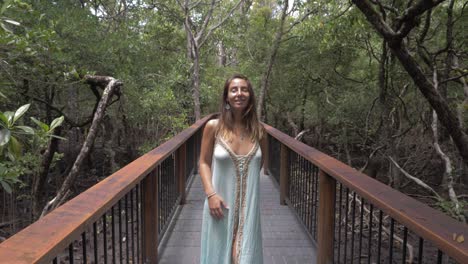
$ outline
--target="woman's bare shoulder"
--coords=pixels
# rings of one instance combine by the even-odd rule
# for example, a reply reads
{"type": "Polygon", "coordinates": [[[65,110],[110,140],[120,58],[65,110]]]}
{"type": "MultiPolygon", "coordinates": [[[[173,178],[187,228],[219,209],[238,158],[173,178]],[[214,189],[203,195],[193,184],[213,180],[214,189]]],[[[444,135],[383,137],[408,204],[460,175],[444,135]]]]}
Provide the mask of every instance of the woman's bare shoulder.
{"type": "Polygon", "coordinates": [[[208,121],[206,125],[208,127],[211,129],[217,128],[215,127],[218,125],[219,119],[212,119],[208,121]]]}
{"type": "Polygon", "coordinates": [[[218,123],[218,119],[214,119],[210,120],[206,123],[204,131],[204,134],[209,135],[210,137],[214,136],[218,123]]]}

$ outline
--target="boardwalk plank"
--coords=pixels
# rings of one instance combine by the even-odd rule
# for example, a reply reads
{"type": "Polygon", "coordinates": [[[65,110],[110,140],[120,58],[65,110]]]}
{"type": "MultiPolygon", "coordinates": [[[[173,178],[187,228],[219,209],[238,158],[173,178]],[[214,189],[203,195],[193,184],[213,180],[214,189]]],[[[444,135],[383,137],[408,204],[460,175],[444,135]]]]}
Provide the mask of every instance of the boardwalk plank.
{"type": "MultiPolygon", "coordinates": [[[[272,181],[271,177],[261,174],[261,204],[263,247],[265,264],[291,264],[316,263],[316,248],[292,211],[286,206],[279,205],[279,191],[272,181]]],[[[180,212],[174,222],[173,230],[166,235],[169,236],[161,246],[160,259],[160,264],[179,264],[192,263],[199,264],[200,252],[200,244],[203,203],[205,198],[200,178],[197,174],[186,198],[186,204],[181,208],[180,212]]]]}

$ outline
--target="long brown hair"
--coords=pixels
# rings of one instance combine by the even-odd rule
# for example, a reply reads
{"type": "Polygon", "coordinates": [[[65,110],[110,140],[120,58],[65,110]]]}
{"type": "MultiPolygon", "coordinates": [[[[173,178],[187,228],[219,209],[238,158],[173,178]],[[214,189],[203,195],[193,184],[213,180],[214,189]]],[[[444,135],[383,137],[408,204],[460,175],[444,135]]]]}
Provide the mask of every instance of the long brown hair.
{"type": "Polygon", "coordinates": [[[219,135],[224,138],[231,138],[233,132],[234,116],[231,110],[224,109],[227,102],[228,92],[230,84],[234,79],[242,79],[246,81],[249,94],[249,99],[248,104],[244,112],[242,117],[242,121],[247,131],[250,136],[251,140],[256,140],[260,141],[263,137],[264,133],[263,128],[258,119],[256,109],[256,102],[254,93],[251,82],[246,76],[239,74],[235,74],[228,78],[225,83],[223,93],[221,97],[220,108],[220,113],[218,125],[216,129],[215,135],[218,136],[219,135]]]}

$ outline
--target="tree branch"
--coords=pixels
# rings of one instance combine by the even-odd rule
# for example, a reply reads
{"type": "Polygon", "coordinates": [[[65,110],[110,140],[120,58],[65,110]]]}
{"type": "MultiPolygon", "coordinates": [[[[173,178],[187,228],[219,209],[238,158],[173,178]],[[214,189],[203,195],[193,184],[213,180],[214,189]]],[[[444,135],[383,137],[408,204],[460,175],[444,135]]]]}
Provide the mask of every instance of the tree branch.
{"type": "MultiPolygon", "coordinates": [[[[104,117],[107,106],[113,95],[114,90],[123,84],[119,81],[111,77],[108,77],[109,81],[106,87],[103,92],[99,105],[94,115],[92,123],[85,141],[70,171],[66,177],[62,185],[57,193],[57,196],[49,202],[47,204],[43,211],[42,215],[48,212],[49,209],[53,209],[57,207],[66,199],[70,192],[71,187],[78,174],[85,159],[88,155],[90,151],[95,139],[97,135],[97,132],[103,117],[104,117]]],[[[87,76],[87,81],[93,82],[98,81],[100,76],[95,77],[93,76],[87,76]]]]}
{"type": "Polygon", "coordinates": [[[398,29],[397,36],[398,39],[402,39],[407,36],[412,29],[417,25],[416,21],[420,15],[436,6],[445,0],[421,0],[404,11],[403,15],[397,18],[397,22],[396,27],[398,29]]]}
{"type": "Polygon", "coordinates": [[[212,33],[229,19],[233,13],[240,5],[245,0],[239,0],[224,17],[219,23],[211,27],[206,34],[202,39],[203,40],[199,43],[199,47],[203,46],[203,45],[206,41],[211,35],[212,33]]]}
{"type": "MultiPolygon", "coordinates": [[[[285,32],[285,34],[287,34],[297,25],[301,23],[306,19],[307,19],[309,15],[310,15],[317,10],[315,9],[311,10],[307,10],[307,12],[300,18],[293,22],[290,26],[285,32]]],[[[351,6],[351,5],[342,13],[344,14],[351,6]]]]}
{"type": "Polygon", "coordinates": [[[468,76],[468,72],[466,72],[462,74],[457,76],[446,79],[439,82],[439,84],[443,84],[447,82],[453,81],[457,81],[459,80],[464,78],[462,77],[468,76]]]}
{"type": "Polygon", "coordinates": [[[434,194],[438,199],[439,200],[443,200],[441,196],[433,189],[428,185],[421,180],[413,176],[403,169],[392,157],[388,156],[386,156],[400,171],[406,177],[425,189],[434,194]]]}
{"type": "Polygon", "coordinates": [[[381,15],[370,5],[368,1],[364,0],[352,0],[355,4],[362,12],[366,17],[369,22],[376,28],[377,32],[381,35],[388,41],[394,41],[396,35],[394,31],[385,23],[381,15]]]}
{"type": "Polygon", "coordinates": [[[398,10],[395,7],[384,4],[380,1],[376,0],[370,0],[373,4],[378,5],[379,5],[380,9],[382,10],[386,10],[390,11],[395,14],[398,14],[398,10]]]}
{"type": "Polygon", "coordinates": [[[419,36],[418,40],[420,43],[424,42],[424,40],[430,27],[431,21],[432,10],[429,10],[426,16],[425,23],[422,31],[421,32],[420,36],[419,36]]]}
{"type": "Polygon", "coordinates": [[[296,137],[299,133],[299,129],[297,125],[293,120],[291,116],[290,112],[286,112],[287,121],[292,128],[293,130],[294,137],[296,137]]]}
{"type": "Polygon", "coordinates": [[[215,6],[216,0],[212,0],[210,7],[206,15],[203,23],[200,29],[195,38],[196,41],[198,42],[204,33],[207,27],[212,16],[213,11],[215,6]]]}

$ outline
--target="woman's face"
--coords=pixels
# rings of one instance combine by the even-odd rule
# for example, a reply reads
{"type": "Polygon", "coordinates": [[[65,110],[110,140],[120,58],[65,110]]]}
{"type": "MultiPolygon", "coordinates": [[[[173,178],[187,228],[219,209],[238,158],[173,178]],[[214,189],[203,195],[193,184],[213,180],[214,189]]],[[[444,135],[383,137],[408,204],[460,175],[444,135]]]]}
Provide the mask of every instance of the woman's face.
{"type": "Polygon", "coordinates": [[[229,85],[227,97],[227,101],[230,105],[233,110],[244,110],[248,105],[250,97],[250,94],[247,83],[244,79],[236,78],[231,81],[229,85]]]}

